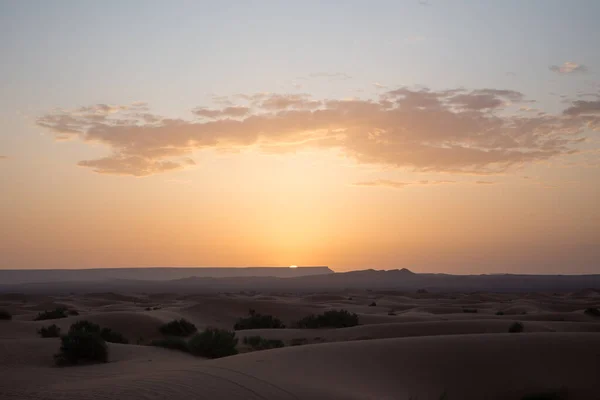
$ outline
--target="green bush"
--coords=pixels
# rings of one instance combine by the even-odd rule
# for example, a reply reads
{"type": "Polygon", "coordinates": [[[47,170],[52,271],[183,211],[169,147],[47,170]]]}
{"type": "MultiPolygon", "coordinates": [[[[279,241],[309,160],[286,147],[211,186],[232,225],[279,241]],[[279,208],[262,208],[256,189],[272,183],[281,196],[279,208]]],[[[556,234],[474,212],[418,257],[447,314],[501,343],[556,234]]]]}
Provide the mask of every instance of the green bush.
{"type": "Polygon", "coordinates": [[[128,344],[129,342],[128,341],[121,333],[113,331],[109,328],[104,328],[100,331],[100,335],[106,342],[124,344],[128,344]]]}
{"type": "Polygon", "coordinates": [[[234,330],[262,329],[282,329],[286,327],[279,318],[268,315],[263,315],[256,313],[254,309],[249,309],[249,316],[245,318],[240,318],[234,326],[234,330]]]}
{"type": "Polygon", "coordinates": [[[93,333],[100,333],[101,329],[99,325],[88,321],[86,320],[81,320],[74,323],[70,326],[69,332],[79,331],[93,333]]]}
{"type": "Polygon", "coordinates": [[[238,340],[235,336],[235,332],[226,330],[211,328],[207,328],[201,333],[194,335],[188,342],[188,347],[191,353],[195,355],[211,358],[218,358],[238,354],[236,347],[238,340]]]}
{"type": "Polygon", "coordinates": [[[10,320],[12,319],[12,315],[6,310],[0,310],[0,320],[10,320]]]}
{"type": "Polygon", "coordinates": [[[250,336],[248,337],[244,337],[243,342],[246,345],[250,346],[254,350],[263,350],[275,348],[279,348],[284,347],[284,342],[280,340],[276,339],[266,339],[260,336],[250,336]]]}
{"type": "Polygon", "coordinates": [[[508,332],[511,333],[518,333],[523,332],[524,328],[524,326],[522,323],[518,322],[514,322],[514,323],[510,325],[508,332]]]}
{"type": "Polygon", "coordinates": [[[150,344],[152,346],[161,347],[169,349],[177,350],[185,352],[189,352],[189,348],[187,343],[184,339],[177,337],[162,338],[164,339],[153,340],[150,344]]]}
{"type": "Polygon", "coordinates": [[[348,312],[347,310],[331,310],[319,315],[311,315],[304,318],[297,322],[296,326],[299,328],[322,328],[331,327],[335,328],[350,327],[358,325],[359,323],[357,314],[348,312]]]}
{"type": "Polygon", "coordinates": [[[59,307],[54,310],[48,311],[40,312],[34,320],[36,321],[54,319],[66,318],[67,316],[67,309],[65,308],[59,307]]]}
{"type": "Polygon", "coordinates": [[[97,324],[90,322],[86,320],[80,320],[70,326],[69,332],[79,331],[83,332],[99,334],[101,338],[107,342],[115,343],[128,344],[128,340],[120,333],[116,332],[109,328],[102,328],[97,324]]]}
{"type": "Polygon", "coordinates": [[[70,330],[68,334],[61,337],[61,346],[58,354],[55,355],[55,363],[60,366],[71,365],[90,362],[107,362],[108,358],[108,349],[106,343],[97,332],[90,332],[82,330],[70,330]]]}
{"type": "Polygon", "coordinates": [[[55,324],[53,324],[47,327],[43,327],[38,330],[38,334],[43,338],[50,338],[59,337],[60,335],[60,328],[55,324]]]}
{"type": "Polygon", "coordinates": [[[162,325],[159,329],[162,334],[166,335],[177,336],[181,336],[183,337],[188,336],[196,332],[197,330],[196,326],[192,323],[182,318],[178,320],[174,320],[166,324],[162,325]]]}
{"type": "Polygon", "coordinates": [[[588,308],[583,312],[587,315],[595,317],[600,317],[600,310],[597,308],[588,308]]]}

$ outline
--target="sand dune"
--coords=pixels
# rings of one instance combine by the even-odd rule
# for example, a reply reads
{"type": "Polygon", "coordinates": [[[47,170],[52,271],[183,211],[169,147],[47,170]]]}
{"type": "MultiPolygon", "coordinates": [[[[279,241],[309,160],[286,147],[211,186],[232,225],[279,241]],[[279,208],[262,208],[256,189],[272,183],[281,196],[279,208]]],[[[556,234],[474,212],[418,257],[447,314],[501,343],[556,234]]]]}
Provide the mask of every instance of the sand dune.
{"type": "Polygon", "coordinates": [[[109,292],[52,296],[10,295],[0,297],[0,307],[13,313],[13,320],[0,322],[0,399],[165,399],[173,400],[184,399],[439,399],[446,392],[446,399],[519,399],[526,393],[567,387],[570,399],[590,399],[600,390],[595,378],[600,370],[600,319],[583,312],[586,308],[600,306],[593,290],[575,295],[544,293],[511,294],[485,293],[417,293],[350,290],[336,293],[247,292],[183,295],[163,293],[159,295],[109,292]],[[240,355],[210,361],[177,351],[142,345],[162,336],[158,327],[172,319],[186,318],[201,329],[209,326],[231,329],[239,317],[246,316],[249,309],[281,318],[289,328],[238,331],[240,355]],[[109,363],[62,368],[54,367],[53,356],[61,345],[57,338],[41,339],[36,332],[41,327],[56,323],[65,333],[73,322],[88,320],[123,334],[131,345],[109,344],[109,363]],[[358,314],[361,326],[337,329],[293,329],[293,323],[304,316],[342,308],[358,314]],[[252,352],[240,339],[255,335],[284,341],[286,348],[252,352]],[[58,306],[79,310],[80,315],[45,321],[32,321],[39,311],[58,306]],[[507,334],[510,325],[516,321],[523,323],[524,333],[507,334]]]}
{"type": "MultiPolygon", "coordinates": [[[[438,399],[445,392],[448,399],[517,399],[526,393],[566,387],[571,399],[591,399],[600,389],[600,381],[596,380],[600,353],[600,335],[585,333],[532,333],[518,335],[494,334],[386,339],[294,347],[244,354],[218,360],[202,360],[176,352],[140,346],[110,345],[115,359],[107,364],[67,368],[56,368],[42,365],[42,360],[31,360],[2,357],[0,392],[2,398],[37,399],[92,399],[115,398],[142,399],[218,399],[237,398],[260,399],[371,399],[375,398],[398,399],[438,399]]],[[[50,350],[50,346],[43,343],[34,349],[39,352],[50,350]]]]}

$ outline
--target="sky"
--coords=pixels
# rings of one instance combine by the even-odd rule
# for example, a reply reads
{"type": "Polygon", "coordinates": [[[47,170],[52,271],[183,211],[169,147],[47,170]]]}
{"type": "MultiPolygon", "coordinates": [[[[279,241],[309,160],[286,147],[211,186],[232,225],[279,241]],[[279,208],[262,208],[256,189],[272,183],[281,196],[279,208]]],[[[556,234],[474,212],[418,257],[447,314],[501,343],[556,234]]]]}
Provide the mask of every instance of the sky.
{"type": "Polygon", "coordinates": [[[326,265],[335,270],[408,268],[416,272],[473,273],[600,273],[600,54],[598,50],[600,1],[528,1],[218,1],[0,1],[0,268],[85,268],[155,266],[245,266],[326,265]]]}

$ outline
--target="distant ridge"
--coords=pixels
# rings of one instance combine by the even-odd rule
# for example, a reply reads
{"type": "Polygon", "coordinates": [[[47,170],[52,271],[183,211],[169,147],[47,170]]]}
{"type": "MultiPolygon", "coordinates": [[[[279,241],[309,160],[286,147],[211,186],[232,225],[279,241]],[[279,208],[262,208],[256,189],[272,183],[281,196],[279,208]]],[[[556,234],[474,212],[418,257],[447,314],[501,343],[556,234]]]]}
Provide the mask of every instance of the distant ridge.
{"type": "MultiPolygon", "coordinates": [[[[183,293],[242,291],[271,291],[316,292],[352,290],[387,290],[410,291],[425,289],[429,292],[572,292],[575,297],[597,297],[600,286],[600,275],[474,275],[418,274],[406,269],[386,270],[365,270],[342,273],[335,273],[326,267],[264,268],[238,268],[220,269],[188,268],[140,269],[147,271],[168,270],[168,279],[160,279],[160,274],[153,275],[153,279],[144,279],[126,278],[122,276],[104,275],[103,279],[91,280],[90,276],[72,275],[67,279],[43,282],[40,275],[35,276],[36,281],[13,284],[0,284],[0,293],[69,293],[112,292],[183,293]],[[235,274],[232,276],[214,276],[214,270],[235,274]],[[183,277],[174,275],[173,271],[185,273],[183,277]]],[[[16,271],[0,271],[0,282],[6,283],[5,277],[16,271]]],[[[61,269],[60,273],[69,272],[61,269]]],[[[89,270],[74,270],[80,272],[89,270]]],[[[51,277],[56,279],[61,275],[51,277]]]]}
{"type": "Polygon", "coordinates": [[[333,274],[332,270],[325,266],[300,266],[296,268],[282,267],[152,267],[130,268],[106,268],[84,269],[50,269],[8,270],[0,270],[0,284],[16,284],[54,282],[67,282],[82,281],[89,282],[118,279],[158,281],[180,279],[192,277],[207,277],[218,278],[241,277],[269,277],[288,278],[312,275],[333,274]]]}

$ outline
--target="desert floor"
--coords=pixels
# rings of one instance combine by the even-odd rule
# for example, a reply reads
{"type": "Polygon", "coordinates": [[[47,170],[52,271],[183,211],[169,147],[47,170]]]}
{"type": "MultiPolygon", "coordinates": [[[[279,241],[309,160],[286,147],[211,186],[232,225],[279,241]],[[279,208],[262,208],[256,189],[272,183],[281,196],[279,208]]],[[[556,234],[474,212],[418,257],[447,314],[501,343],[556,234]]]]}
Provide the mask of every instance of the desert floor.
{"type": "Polygon", "coordinates": [[[11,321],[0,321],[0,399],[406,399],[521,399],[530,393],[557,392],[569,399],[600,399],[600,318],[585,314],[585,308],[600,306],[600,291],[585,290],[575,293],[492,294],[488,293],[415,293],[356,291],[308,294],[268,293],[228,293],[190,296],[101,293],[59,296],[41,296],[17,294],[0,294],[0,307],[14,315],[11,321]],[[238,318],[246,316],[251,307],[259,313],[277,316],[289,326],[302,317],[332,309],[345,309],[359,314],[360,326],[337,329],[268,329],[237,331],[237,337],[257,335],[285,341],[285,348],[252,352],[239,341],[239,355],[212,360],[195,357],[186,353],[146,345],[152,340],[163,337],[157,328],[172,319],[186,318],[199,328],[214,327],[231,329],[238,318]],[[55,323],[65,332],[77,320],[87,320],[122,333],[132,344],[109,344],[109,363],[57,368],[52,359],[61,344],[58,338],[39,338],[37,329],[55,323]],[[57,307],[77,310],[80,315],[54,320],[32,321],[39,312],[57,307]],[[517,320],[524,324],[524,333],[508,333],[509,326],[517,320]]]}

